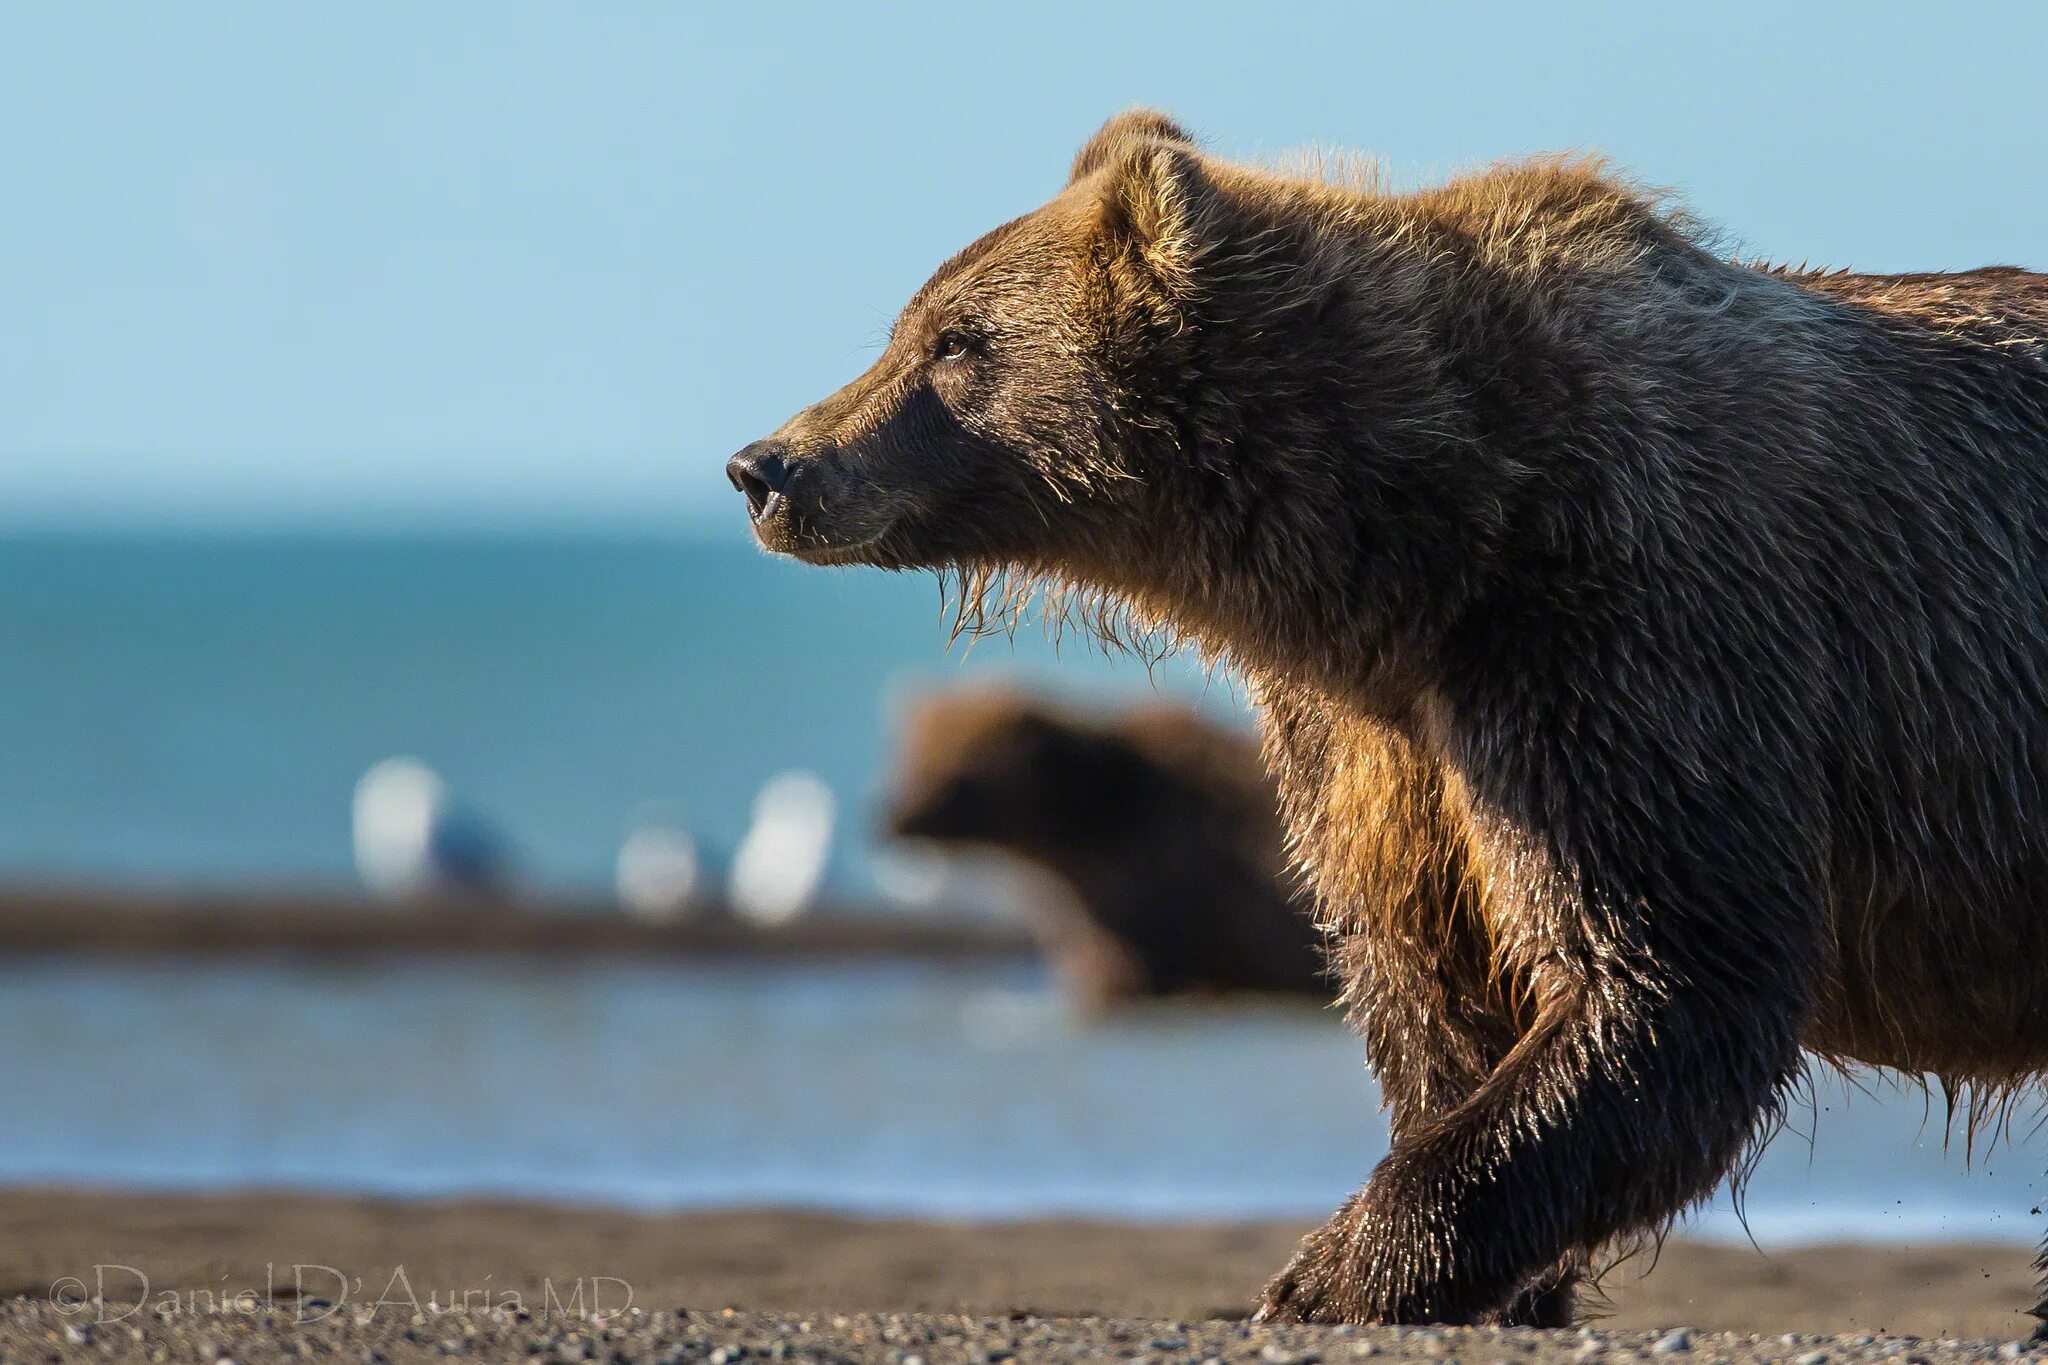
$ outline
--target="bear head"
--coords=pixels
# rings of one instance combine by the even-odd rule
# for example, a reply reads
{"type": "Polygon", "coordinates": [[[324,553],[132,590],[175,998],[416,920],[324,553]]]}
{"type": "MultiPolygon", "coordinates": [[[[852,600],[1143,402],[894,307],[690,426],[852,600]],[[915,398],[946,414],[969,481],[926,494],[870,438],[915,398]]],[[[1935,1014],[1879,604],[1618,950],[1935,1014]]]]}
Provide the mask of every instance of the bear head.
{"type": "Polygon", "coordinates": [[[1158,472],[1137,466],[1145,442],[1130,439],[1134,426],[1154,422],[1172,384],[1161,379],[1200,245],[1210,172],[1185,131],[1161,115],[1139,111],[1114,118],[1079,152],[1066,190],[1042,208],[996,229],[947,262],[902,310],[882,355],[864,375],[731,458],[727,474],[748,500],[754,531],[765,548],[819,564],[867,563],[899,569],[999,563],[1058,571],[1106,549],[1158,472]]]}

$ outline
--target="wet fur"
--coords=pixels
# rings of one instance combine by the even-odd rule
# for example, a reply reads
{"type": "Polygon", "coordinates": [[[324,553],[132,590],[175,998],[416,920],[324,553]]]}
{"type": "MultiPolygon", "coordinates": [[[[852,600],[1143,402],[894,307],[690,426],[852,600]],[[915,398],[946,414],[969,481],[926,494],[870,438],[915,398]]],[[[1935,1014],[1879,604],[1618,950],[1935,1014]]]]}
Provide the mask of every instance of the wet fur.
{"type": "Polygon", "coordinates": [[[1578,1267],[1600,1246],[1661,1227],[1727,1177],[1782,1106],[1802,1055],[1931,1075],[1992,1105],[2039,1083],[2048,1045],[2048,278],[2013,269],[1871,277],[1751,266],[1718,256],[1695,223],[1592,163],[1551,160],[1494,168],[1415,195],[1237,166],[1203,156],[1171,123],[1149,113],[1115,119],[1084,149],[1065,193],[950,262],[914,301],[874,371],[784,428],[821,483],[865,507],[860,548],[838,550],[826,515],[806,556],[1066,585],[1240,670],[1258,706],[1292,844],[1316,890],[1347,1002],[1393,1109],[1394,1150],[1267,1292],[1270,1316],[1366,1321],[1566,1321],[1578,1267]],[[957,373],[925,359],[925,339],[969,313],[997,319],[978,363],[957,373]]]}

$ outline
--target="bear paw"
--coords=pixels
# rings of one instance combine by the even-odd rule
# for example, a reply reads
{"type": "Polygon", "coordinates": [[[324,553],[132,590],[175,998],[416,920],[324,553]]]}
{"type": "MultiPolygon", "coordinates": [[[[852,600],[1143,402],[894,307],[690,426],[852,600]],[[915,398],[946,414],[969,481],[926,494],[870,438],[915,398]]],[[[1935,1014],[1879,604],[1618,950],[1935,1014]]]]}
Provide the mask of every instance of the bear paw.
{"type": "Polygon", "coordinates": [[[1348,1208],[1307,1238],[1293,1260],[1267,1286],[1253,1321],[1264,1323],[1370,1324],[1393,1320],[1374,1302],[1360,1275],[1353,1212],[1348,1208]]]}

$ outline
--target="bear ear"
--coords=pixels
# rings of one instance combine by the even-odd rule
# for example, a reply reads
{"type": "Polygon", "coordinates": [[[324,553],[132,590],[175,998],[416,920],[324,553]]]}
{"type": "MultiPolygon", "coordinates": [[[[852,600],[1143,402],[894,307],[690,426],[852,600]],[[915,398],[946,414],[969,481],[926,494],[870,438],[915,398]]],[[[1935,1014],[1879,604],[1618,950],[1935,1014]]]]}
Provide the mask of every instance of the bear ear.
{"type": "Polygon", "coordinates": [[[1084,144],[1072,163],[1068,184],[1073,183],[1109,164],[1119,154],[1134,144],[1147,141],[1166,142],[1192,149],[1196,146],[1195,139],[1177,122],[1157,111],[1139,108],[1124,111],[1112,117],[1084,144]]]}
{"type": "Polygon", "coordinates": [[[1179,293],[1191,284],[1193,270],[1210,233],[1217,206],[1217,193],[1199,155],[1188,146],[1158,141],[1143,141],[1120,152],[1105,172],[1101,208],[1101,228],[1112,247],[1170,293],[1179,293]]]}

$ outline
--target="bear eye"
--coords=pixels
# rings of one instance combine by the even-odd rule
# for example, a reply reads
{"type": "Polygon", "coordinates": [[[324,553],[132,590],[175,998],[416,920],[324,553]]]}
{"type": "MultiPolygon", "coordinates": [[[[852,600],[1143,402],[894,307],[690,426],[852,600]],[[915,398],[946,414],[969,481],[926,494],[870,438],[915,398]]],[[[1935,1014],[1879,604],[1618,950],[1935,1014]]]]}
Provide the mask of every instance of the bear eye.
{"type": "Polygon", "coordinates": [[[942,361],[955,361],[966,358],[975,348],[974,338],[962,331],[948,330],[939,336],[934,345],[933,352],[935,359],[942,361]]]}

